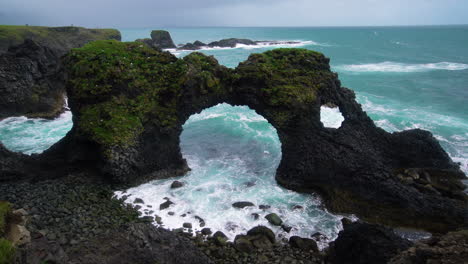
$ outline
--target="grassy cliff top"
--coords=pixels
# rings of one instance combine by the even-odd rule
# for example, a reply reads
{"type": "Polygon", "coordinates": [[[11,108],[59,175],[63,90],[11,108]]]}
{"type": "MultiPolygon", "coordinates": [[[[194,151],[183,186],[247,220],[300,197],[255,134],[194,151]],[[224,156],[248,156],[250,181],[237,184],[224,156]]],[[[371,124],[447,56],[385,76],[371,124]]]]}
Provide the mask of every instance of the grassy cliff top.
{"type": "Polygon", "coordinates": [[[177,99],[186,69],[185,63],[169,53],[158,51],[138,42],[131,42],[125,43],[112,40],[106,41],[96,41],[88,44],[81,48],[74,49],[67,55],[66,64],[70,66],[69,71],[70,80],[67,85],[71,100],[81,106],[76,108],[74,113],[80,116],[81,122],[78,128],[80,132],[90,135],[93,140],[105,146],[126,146],[134,144],[137,137],[143,130],[143,125],[149,118],[163,127],[168,127],[174,124],[176,116],[176,107],[177,99]]]}
{"type": "Polygon", "coordinates": [[[32,39],[42,44],[59,49],[69,49],[75,47],[81,46],[90,41],[112,39],[120,40],[121,36],[119,31],[115,29],[89,29],[81,27],[75,27],[71,26],[65,27],[53,27],[31,26],[5,25],[0,25],[0,53],[7,51],[10,46],[18,45],[24,42],[27,38],[32,39]]]}

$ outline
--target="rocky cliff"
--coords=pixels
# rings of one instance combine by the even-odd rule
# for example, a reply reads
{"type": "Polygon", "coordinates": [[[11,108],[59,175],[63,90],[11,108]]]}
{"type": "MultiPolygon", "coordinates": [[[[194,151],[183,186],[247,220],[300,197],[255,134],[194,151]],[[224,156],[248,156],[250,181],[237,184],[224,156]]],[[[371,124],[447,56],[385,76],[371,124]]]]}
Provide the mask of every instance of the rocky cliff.
{"type": "Polygon", "coordinates": [[[121,36],[119,31],[115,29],[90,29],[79,27],[52,27],[26,26],[0,25],[0,54],[7,52],[10,47],[20,45],[27,39],[33,40],[40,45],[45,46],[58,53],[59,56],[63,55],[72,48],[80,47],[91,41],[111,39],[121,40],[121,36]]]}
{"type": "MultiPolygon", "coordinates": [[[[198,53],[193,53],[181,59],[138,43],[123,43],[115,41],[98,41],[72,51],[64,61],[67,91],[74,120],[74,127],[65,138],[43,154],[34,158],[31,168],[39,168],[28,174],[50,177],[72,170],[88,169],[119,183],[135,184],[155,178],[161,178],[184,174],[189,169],[180,152],[179,139],[183,124],[193,114],[222,102],[234,105],[246,105],[263,116],[277,129],[282,145],[282,159],[276,174],[277,181],[285,187],[301,192],[319,192],[325,200],[327,207],[335,212],[353,213],[369,221],[398,226],[415,227],[435,232],[441,232],[468,225],[467,199],[460,180],[464,175],[428,131],[413,130],[390,134],[377,127],[356,102],[353,91],[341,86],[336,74],[330,71],[329,59],[319,53],[302,49],[280,49],[252,55],[235,69],[220,66],[214,58],[198,53]],[[333,104],[338,106],[345,119],[340,129],[325,128],[320,121],[320,107],[325,104],[333,104]]],[[[14,164],[8,168],[11,174],[14,169],[14,164]]]]}
{"type": "Polygon", "coordinates": [[[65,87],[62,78],[59,73],[61,57],[72,48],[80,47],[93,40],[106,39],[115,39],[120,40],[120,34],[117,30],[97,29],[89,29],[74,27],[49,28],[45,27],[5,26],[0,26],[0,119],[11,116],[26,115],[26,116],[52,118],[61,113],[64,105],[65,87]]]}

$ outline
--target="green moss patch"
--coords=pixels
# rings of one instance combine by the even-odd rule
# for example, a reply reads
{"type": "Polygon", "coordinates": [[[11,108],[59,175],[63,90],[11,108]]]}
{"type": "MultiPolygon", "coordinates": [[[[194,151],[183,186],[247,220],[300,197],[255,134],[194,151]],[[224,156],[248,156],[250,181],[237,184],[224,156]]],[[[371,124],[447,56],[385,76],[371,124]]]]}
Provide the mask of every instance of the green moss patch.
{"type": "Polygon", "coordinates": [[[141,43],[134,42],[126,43],[115,41],[96,41],[81,48],[72,50],[68,56],[66,63],[70,65],[69,70],[70,78],[68,90],[72,94],[75,101],[83,102],[83,106],[76,109],[81,120],[78,129],[82,132],[91,136],[93,140],[105,146],[129,146],[134,144],[143,130],[143,124],[151,120],[161,127],[174,127],[177,120],[177,101],[187,68],[185,63],[169,53],[155,50],[141,43]]]}
{"type": "Polygon", "coordinates": [[[6,240],[7,239],[0,238],[0,264],[10,264],[14,262],[14,259],[16,250],[15,248],[10,241],[6,240]]]}
{"type": "Polygon", "coordinates": [[[277,108],[274,115],[278,124],[282,124],[292,117],[291,109],[304,109],[308,105],[315,102],[317,97],[317,91],[323,88],[330,87],[336,79],[336,74],[330,71],[329,63],[329,59],[320,53],[304,49],[276,49],[260,54],[252,54],[246,62],[241,63],[237,69],[238,78],[245,83],[254,83],[261,91],[252,91],[258,93],[264,98],[269,106],[277,108]]]}
{"type": "Polygon", "coordinates": [[[262,89],[263,95],[268,98],[270,106],[282,106],[289,107],[293,105],[313,103],[316,98],[316,91],[322,87],[327,87],[336,77],[330,70],[328,64],[328,60],[323,54],[305,49],[276,49],[260,54],[254,54],[250,56],[248,60],[239,66],[239,73],[243,76],[263,80],[265,84],[262,89]]]}

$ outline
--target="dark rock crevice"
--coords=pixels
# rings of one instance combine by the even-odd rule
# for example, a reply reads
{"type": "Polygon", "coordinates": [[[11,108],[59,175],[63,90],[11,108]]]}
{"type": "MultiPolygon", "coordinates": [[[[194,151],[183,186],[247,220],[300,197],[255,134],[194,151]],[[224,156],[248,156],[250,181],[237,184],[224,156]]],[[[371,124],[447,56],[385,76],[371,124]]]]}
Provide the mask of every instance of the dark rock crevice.
{"type": "MultiPolygon", "coordinates": [[[[277,130],[282,146],[282,158],[276,174],[277,181],[284,186],[297,191],[318,192],[322,195],[328,208],[335,212],[353,213],[366,220],[397,226],[415,227],[435,232],[443,232],[467,225],[468,219],[467,199],[458,186],[463,174],[430,133],[422,130],[414,130],[391,134],[377,127],[356,102],[354,92],[342,86],[336,74],[330,71],[329,59],[319,53],[301,49],[280,49],[252,55],[235,69],[220,66],[214,58],[195,52],[179,60],[171,54],[134,43],[123,43],[112,41],[99,41],[69,53],[64,64],[64,69],[71,110],[73,114],[74,127],[64,139],[43,154],[24,161],[32,164],[27,172],[18,171],[27,176],[41,174],[45,177],[58,176],[64,171],[86,169],[106,176],[109,180],[125,184],[136,184],[152,179],[183,175],[188,169],[179,147],[182,126],[191,115],[222,102],[234,105],[246,105],[267,119],[277,130]],[[327,129],[320,121],[320,106],[328,102],[338,106],[345,119],[340,129],[327,129]],[[423,186],[438,192],[425,191],[421,184],[411,185],[404,183],[398,176],[399,170],[414,169],[422,170],[435,180],[423,186]]],[[[15,162],[1,167],[15,173],[15,162]]],[[[4,152],[8,159],[15,160],[10,154],[4,152]]]]}

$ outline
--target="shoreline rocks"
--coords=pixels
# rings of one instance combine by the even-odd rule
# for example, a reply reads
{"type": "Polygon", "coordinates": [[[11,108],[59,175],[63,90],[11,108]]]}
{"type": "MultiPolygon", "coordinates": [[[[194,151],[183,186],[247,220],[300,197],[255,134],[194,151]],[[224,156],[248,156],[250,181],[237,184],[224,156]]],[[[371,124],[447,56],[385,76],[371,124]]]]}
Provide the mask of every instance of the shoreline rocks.
{"type": "Polygon", "coordinates": [[[255,41],[248,39],[228,38],[230,39],[224,39],[217,41],[210,42],[208,45],[198,40],[192,43],[187,43],[176,48],[179,50],[199,50],[205,48],[213,48],[217,47],[222,48],[235,48],[238,44],[250,46],[260,45],[264,45],[268,46],[269,45],[292,44],[298,44],[301,42],[289,41],[255,41]]]}

